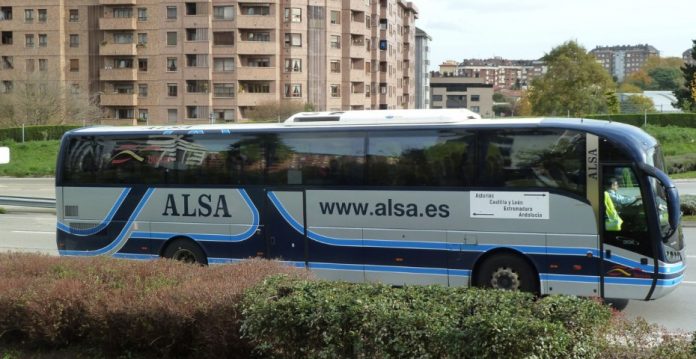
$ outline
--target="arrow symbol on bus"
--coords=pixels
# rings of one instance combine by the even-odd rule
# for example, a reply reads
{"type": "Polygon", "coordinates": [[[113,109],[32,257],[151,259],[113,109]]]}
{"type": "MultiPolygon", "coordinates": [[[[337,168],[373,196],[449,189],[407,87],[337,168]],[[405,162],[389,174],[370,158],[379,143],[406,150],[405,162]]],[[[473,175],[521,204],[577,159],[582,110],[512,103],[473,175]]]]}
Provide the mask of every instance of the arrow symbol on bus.
{"type": "Polygon", "coordinates": [[[474,216],[492,216],[495,214],[479,213],[473,213],[474,216]]]}
{"type": "Polygon", "coordinates": [[[524,196],[531,196],[540,197],[544,197],[547,195],[545,194],[524,194],[524,196]]]}

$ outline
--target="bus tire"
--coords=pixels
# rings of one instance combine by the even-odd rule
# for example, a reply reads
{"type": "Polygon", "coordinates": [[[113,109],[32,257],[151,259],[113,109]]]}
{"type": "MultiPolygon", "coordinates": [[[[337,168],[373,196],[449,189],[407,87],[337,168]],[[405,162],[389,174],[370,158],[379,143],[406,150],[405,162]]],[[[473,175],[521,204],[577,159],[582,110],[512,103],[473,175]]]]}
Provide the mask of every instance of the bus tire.
{"type": "Polygon", "coordinates": [[[516,290],[538,294],[539,292],[539,283],[537,274],[526,260],[520,256],[508,253],[504,253],[495,255],[487,259],[480,265],[475,274],[475,285],[484,288],[490,288],[506,290],[516,290]]]}
{"type": "Polygon", "coordinates": [[[208,265],[207,257],[199,245],[191,240],[180,238],[173,241],[167,246],[163,253],[163,257],[187,263],[203,265],[208,265]]]}

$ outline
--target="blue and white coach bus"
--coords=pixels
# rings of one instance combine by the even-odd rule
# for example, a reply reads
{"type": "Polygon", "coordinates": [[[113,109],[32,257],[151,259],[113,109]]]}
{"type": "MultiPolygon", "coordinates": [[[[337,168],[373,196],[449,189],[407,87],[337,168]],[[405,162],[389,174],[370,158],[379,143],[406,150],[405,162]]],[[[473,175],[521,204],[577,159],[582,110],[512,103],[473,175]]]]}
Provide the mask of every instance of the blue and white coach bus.
{"type": "Polygon", "coordinates": [[[678,194],[664,170],[663,158],[657,141],[636,127],[612,122],[561,118],[485,120],[464,109],[300,113],[280,124],[217,125],[161,127],[93,127],[70,131],[62,140],[56,175],[57,215],[57,243],[61,255],[78,256],[108,255],[119,258],[144,259],[163,257],[206,264],[232,263],[251,257],[275,258],[311,270],[320,278],[359,282],[376,281],[398,285],[411,284],[471,285],[538,292],[648,300],[664,296],[682,282],[685,267],[678,194]]]}

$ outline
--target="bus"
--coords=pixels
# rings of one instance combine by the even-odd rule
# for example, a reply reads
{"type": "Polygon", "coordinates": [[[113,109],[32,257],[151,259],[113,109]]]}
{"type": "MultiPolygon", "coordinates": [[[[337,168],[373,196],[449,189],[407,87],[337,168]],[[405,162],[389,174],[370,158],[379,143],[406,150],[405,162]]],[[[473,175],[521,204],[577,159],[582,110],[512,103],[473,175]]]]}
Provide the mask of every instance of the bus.
{"type": "Polygon", "coordinates": [[[299,113],[281,123],[143,127],[90,127],[69,131],[62,139],[56,172],[57,244],[61,256],[106,256],[142,260],[164,257],[205,265],[232,263],[252,257],[275,259],[312,271],[318,278],[356,282],[380,282],[393,285],[436,284],[447,286],[475,286],[528,291],[542,295],[555,294],[649,300],[664,296],[681,284],[686,266],[677,190],[665,172],[663,156],[658,142],[639,128],[615,122],[563,118],[485,119],[467,110],[384,110],[366,111],[299,113]],[[613,203],[616,195],[630,199],[624,203],[613,203]]]}

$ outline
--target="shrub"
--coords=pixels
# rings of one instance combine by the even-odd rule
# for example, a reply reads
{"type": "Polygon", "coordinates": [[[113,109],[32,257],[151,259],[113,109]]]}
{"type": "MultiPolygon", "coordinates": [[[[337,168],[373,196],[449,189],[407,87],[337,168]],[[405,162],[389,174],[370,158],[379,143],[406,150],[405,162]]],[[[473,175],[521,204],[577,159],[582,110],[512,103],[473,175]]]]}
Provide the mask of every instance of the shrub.
{"type": "MultiPolygon", "coordinates": [[[[675,126],[696,128],[696,113],[649,113],[647,116],[647,123],[651,125],[662,126],[675,126]]],[[[645,124],[645,115],[641,113],[637,114],[624,114],[602,115],[590,115],[585,118],[605,120],[625,123],[640,127],[645,124]]]]}
{"type": "Polygon", "coordinates": [[[664,358],[677,359],[696,359],[696,352],[693,353],[692,338],[684,333],[673,333],[657,325],[650,324],[641,318],[630,320],[626,318],[621,314],[617,314],[612,320],[598,346],[601,359],[660,359],[664,358]]]}
{"type": "Polygon", "coordinates": [[[238,304],[244,290],[272,274],[284,273],[290,276],[306,278],[306,273],[274,262],[254,260],[235,265],[214,267],[199,267],[166,260],[146,262],[123,261],[106,258],[62,258],[20,254],[0,255],[0,271],[3,275],[0,290],[0,343],[18,343],[27,348],[53,348],[76,344],[102,348],[113,353],[140,352],[160,356],[188,355],[238,357],[248,357],[251,348],[246,340],[239,337],[240,314],[238,304]]]}
{"type": "Polygon", "coordinates": [[[681,195],[680,198],[680,202],[681,210],[683,213],[683,215],[689,216],[696,215],[696,195],[681,195]]]}
{"type": "MultiPolygon", "coordinates": [[[[68,125],[58,125],[56,126],[26,126],[24,129],[24,142],[34,141],[60,140],[65,132],[81,127],[80,126],[68,125]]],[[[4,128],[0,129],[0,141],[6,141],[11,140],[17,142],[22,142],[22,127],[15,127],[13,128],[4,128]]]]}
{"type": "Polygon", "coordinates": [[[486,358],[515,357],[588,357],[594,354],[593,345],[599,327],[609,319],[610,311],[597,303],[580,299],[551,297],[536,301],[531,295],[517,292],[491,291],[433,286],[408,286],[396,289],[383,285],[312,282],[274,277],[246,293],[243,302],[244,312],[243,335],[253,341],[259,355],[274,357],[315,357],[319,358],[372,357],[391,358],[466,357],[486,358]]]}

